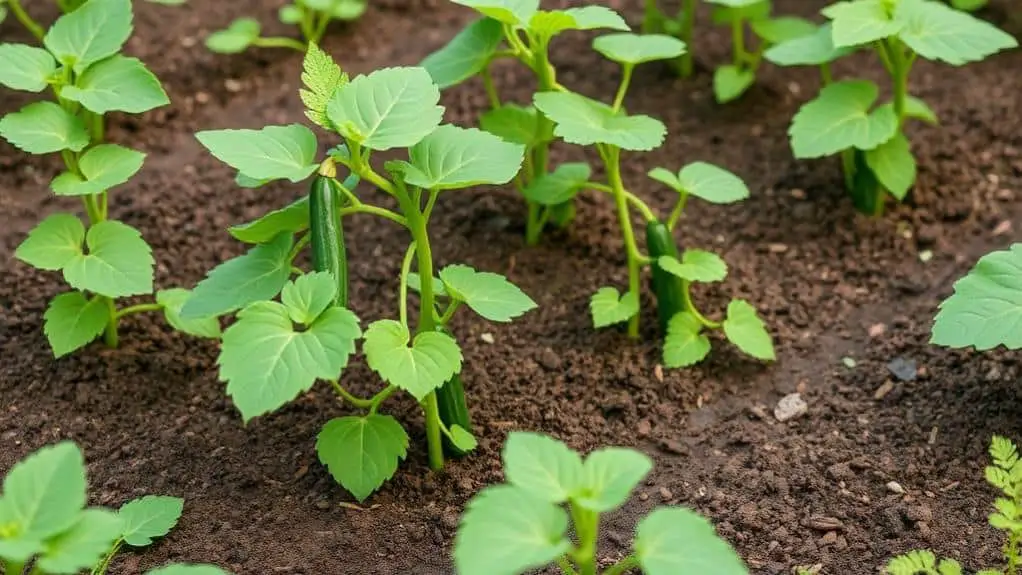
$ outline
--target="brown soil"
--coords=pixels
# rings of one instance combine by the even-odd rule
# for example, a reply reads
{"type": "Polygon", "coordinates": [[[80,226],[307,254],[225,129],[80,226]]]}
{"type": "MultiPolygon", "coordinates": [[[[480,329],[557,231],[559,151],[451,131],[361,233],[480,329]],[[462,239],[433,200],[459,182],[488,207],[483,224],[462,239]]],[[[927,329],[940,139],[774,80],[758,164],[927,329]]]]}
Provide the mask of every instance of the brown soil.
{"type": "MultiPolygon", "coordinates": [[[[779,362],[767,367],[747,360],[720,341],[708,362],[694,369],[661,372],[653,316],[645,312],[646,343],[630,343],[619,330],[592,331],[586,312],[588,296],[600,285],[623,285],[626,275],[613,207],[603,198],[585,198],[575,226],[531,250],[521,242],[522,204],[510,189],[445,195],[436,211],[435,248],[438,259],[506,273],[541,306],[509,327],[467,316],[457,320],[481,450],[437,475],[427,473],[422,432],[416,431],[409,460],[363,511],[339,505],[351,500],[316,461],[313,445],[321,424],[344,411],[323,387],[245,428],[216,379],[216,345],[175,334],[156,317],[133,318],[124,324],[121,350],[98,346],[54,362],[40,328],[45,304],[64,288],[55,274],[41,273],[11,259],[13,250],[37,220],[50,211],[77,207],[47,194],[46,184],[59,168],[54,158],[29,158],[0,143],[0,260],[7,262],[0,287],[0,472],[34,449],[61,438],[75,438],[87,451],[94,503],[113,505],[147,492],[185,497],[185,513],[175,533],[144,553],[123,555],[113,572],[127,574],[170,560],[213,561],[240,574],[449,574],[451,542],[462,505],[479,488],[501,479],[498,451],[508,430],[544,430],[585,451],[607,443],[637,446],[657,458],[657,470],[628,508],[607,521],[603,554],[620,557],[638,514],[661,502],[690,505],[709,515],[758,574],[789,573],[792,566],[822,564],[824,574],[868,574],[895,553],[925,545],[977,569],[997,560],[1000,539],[984,522],[993,493],[981,480],[991,434],[1020,438],[1018,354],[953,352],[926,345],[935,305],[979,255],[1022,237],[1017,228],[997,235],[1022,205],[1022,51],[962,69],[920,63],[913,77],[912,92],[935,105],[943,126],[916,128],[913,140],[921,168],[913,200],[876,222],[857,216],[843,193],[834,161],[795,162],[784,134],[794,110],[817,89],[812,71],[764,69],[757,87],[736,105],[714,105],[707,68],[727,58],[727,32],[704,25],[697,45],[704,68],[692,81],[679,81],[654,64],[639,70],[628,108],[657,115],[669,125],[669,144],[653,154],[629,157],[626,178],[635,191],[663,210],[670,196],[642,176],[650,167],[710,159],[741,174],[754,192],[749,202],[727,208],[693,205],[683,227],[685,245],[713,247],[733,270],[727,284],[698,294],[706,309],[719,311],[730,294],[750,299],[764,313],[777,340],[779,362]],[[810,403],[807,416],[781,425],[770,414],[780,396],[798,390],[810,403]],[[918,378],[901,383],[886,368],[895,357],[916,361],[918,378]],[[889,492],[889,481],[901,483],[907,494],[889,492]]],[[[227,3],[197,2],[176,10],[138,2],[137,32],[128,49],[149,63],[166,84],[174,105],[139,118],[115,117],[110,137],[150,152],[143,176],[116,192],[112,215],[141,229],[157,255],[159,286],[192,285],[217,263],[242,251],[223,229],[290,201],[300,190],[281,185],[258,191],[237,190],[229,170],[204,153],[191,135],[194,130],[302,121],[297,89],[301,57],[288,51],[259,51],[235,57],[211,56],[200,43],[207,31],[245,13],[270,23],[279,1],[247,0],[227,3]]],[[[409,2],[378,2],[357,25],[332,31],[325,46],[354,72],[417,62],[470,19],[469,11],[442,1],[409,2]]],[[[397,229],[360,218],[348,225],[356,310],[363,319],[395,315],[397,262],[407,240],[397,229]]],[[[555,52],[564,84],[604,97],[616,86],[616,73],[578,38],[561,41],[555,52]]],[[[469,125],[485,103],[480,85],[470,84],[444,95],[448,121],[469,125]]],[[[527,73],[510,65],[497,73],[507,98],[522,101],[530,92],[527,73]]],[[[404,399],[387,405],[414,430],[422,429],[416,405],[404,399]]],[[[346,382],[367,392],[377,380],[361,365],[346,372],[346,382]]],[[[813,2],[778,1],[780,12],[810,14],[813,2]]],[[[879,70],[866,56],[845,62],[841,71],[879,70]]],[[[11,111],[28,100],[5,91],[0,111],[11,111]]],[[[640,18],[639,2],[623,6],[633,23],[640,18]]],[[[1007,11],[996,7],[985,15],[1004,24],[1007,11]]],[[[9,20],[0,36],[22,37],[9,20]]],[[[578,154],[567,148],[557,152],[560,161],[578,154]]]]}

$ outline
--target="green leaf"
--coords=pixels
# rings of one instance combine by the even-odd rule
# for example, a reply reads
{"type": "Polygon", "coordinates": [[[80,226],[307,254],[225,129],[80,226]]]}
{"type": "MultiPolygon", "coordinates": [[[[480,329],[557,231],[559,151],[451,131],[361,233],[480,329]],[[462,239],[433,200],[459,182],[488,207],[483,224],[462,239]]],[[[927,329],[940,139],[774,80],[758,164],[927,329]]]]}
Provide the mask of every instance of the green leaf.
{"type": "Polygon", "coordinates": [[[132,32],[132,8],[130,0],[91,0],[78,9],[62,16],[51,26],[43,41],[46,48],[63,64],[73,65],[73,69],[76,74],[82,74],[91,65],[118,53],[132,32]]]}
{"type": "Polygon", "coordinates": [[[169,100],[159,81],[139,59],[116,55],[92,66],[70,86],[65,87],[60,93],[63,98],[80,103],[87,109],[100,115],[112,111],[119,111],[131,113],[141,113],[169,104],[169,100]]]}
{"type": "Polygon", "coordinates": [[[44,101],[30,104],[17,112],[8,114],[0,120],[0,135],[15,147],[32,154],[43,154],[68,150],[79,152],[89,144],[89,136],[84,126],[79,118],[69,113],[55,103],[44,101]]]}
{"type": "Polygon", "coordinates": [[[295,183],[302,181],[318,169],[316,135],[308,128],[297,123],[285,126],[268,126],[259,130],[235,129],[197,132],[196,138],[218,159],[251,178],[262,180],[287,179],[295,183]]]}
{"type": "Polygon", "coordinates": [[[718,536],[710,523],[693,511],[678,507],[657,509],[640,521],[634,546],[639,563],[645,575],[677,575],[683,573],[703,573],[717,575],[747,575],[748,571],[736,552],[722,539],[718,536]]]}
{"type": "Polygon", "coordinates": [[[592,45],[594,49],[610,60],[627,65],[636,65],[647,62],[671,59],[683,55],[686,51],[686,44],[674,37],[658,34],[651,34],[643,35],[628,33],[606,34],[594,39],[592,45]]]}
{"type": "Polygon", "coordinates": [[[364,14],[368,7],[368,0],[337,0],[329,13],[332,18],[344,21],[349,21],[356,20],[364,14]]]}
{"type": "Polygon", "coordinates": [[[810,21],[800,17],[780,17],[767,19],[750,21],[750,27],[756,35],[769,44],[778,44],[792,40],[809,36],[815,34],[818,29],[817,25],[810,21]]]}
{"type": "Polygon", "coordinates": [[[562,204],[571,200],[581,191],[588,181],[591,175],[591,168],[587,163],[582,162],[578,163],[568,163],[559,165],[553,173],[544,174],[534,180],[523,190],[523,194],[527,200],[546,206],[550,206],[562,204]]]}
{"type": "Polygon", "coordinates": [[[309,228],[309,216],[308,197],[305,196],[283,208],[269,212],[257,219],[247,223],[230,227],[228,231],[232,236],[240,241],[253,244],[262,244],[270,241],[282,233],[296,234],[309,228]]]}
{"type": "Polygon", "coordinates": [[[663,349],[663,356],[664,366],[668,368],[679,368],[691,366],[702,361],[710,353],[711,345],[707,336],[702,333],[703,326],[696,317],[689,312],[678,312],[669,321],[663,349]]]}
{"type": "Polygon", "coordinates": [[[86,499],[86,474],[82,452],[74,443],[65,441],[41,449],[14,465],[3,481],[3,504],[0,508],[0,523],[8,527],[8,532],[13,531],[15,537],[25,540],[47,540],[70,529],[79,521],[86,499]]]}
{"type": "Polygon", "coordinates": [[[122,529],[122,523],[117,514],[107,510],[98,508],[91,508],[83,511],[74,526],[47,542],[46,549],[37,562],[37,566],[42,572],[54,574],[74,574],[94,566],[100,561],[120,536],[122,529]]]}
{"type": "Polygon", "coordinates": [[[916,161],[911,151],[909,141],[900,131],[890,140],[873,149],[866,152],[866,162],[881,184],[895,197],[899,200],[903,200],[916,179],[916,161]]]}
{"type": "Polygon", "coordinates": [[[709,0],[709,3],[714,4],[712,12],[712,22],[719,25],[730,24],[735,20],[748,21],[766,20],[771,14],[771,2],[767,0],[709,0]]]}
{"type": "Polygon", "coordinates": [[[828,156],[853,147],[862,150],[870,150],[891,139],[898,130],[898,120],[892,109],[881,107],[870,114],[870,109],[878,97],[878,87],[870,81],[842,81],[824,87],[817,98],[804,105],[795,116],[789,131],[794,156],[802,159],[828,156]]]}
{"type": "MultiPolygon", "coordinates": [[[[36,555],[45,549],[45,543],[38,539],[15,538],[0,540],[0,559],[22,563],[26,563],[36,555]]],[[[4,501],[0,498],[0,505],[4,501]]]]}
{"type": "Polygon", "coordinates": [[[504,485],[486,488],[469,502],[456,536],[454,547],[454,559],[457,571],[462,575],[484,575],[524,573],[549,564],[572,549],[572,543],[567,539],[568,517],[563,509],[516,487],[504,485]]]}
{"type": "Polygon", "coordinates": [[[459,425],[453,423],[449,430],[451,434],[449,438],[456,448],[463,452],[469,452],[476,449],[478,445],[476,438],[469,432],[459,425]]]}
{"type": "Polygon", "coordinates": [[[835,47],[852,47],[866,44],[896,35],[902,27],[902,23],[894,20],[886,7],[886,0],[856,0],[839,2],[824,9],[823,14],[832,20],[832,37],[835,47]]]}
{"type": "Polygon", "coordinates": [[[934,125],[939,124],[939,120],[935,112],[923,101],[910,95],[906,96],[904,113],[908,117],[917,119],[929,124],[934,125]]]}
{"type": "Polygon", "coordinates": [[[75,289],[92,292],[113,298],[152,293],[153,289],[154,261],[149,246],[137,230],[116,220],[106,220],[91,226],[86,235],[87,253],[80,253],[66,263],[63,269],[65,280],[75,289]]]}
{"type": "Polygon", "coordinates": [[[583,465],[581,457],[564,443],[546,435],[528,432],[511,432],[508,437],[503,449],[502,455],[506,479],[508,483],[540,500],[556,504],[565,502],[575,494],[583,478],[583,465]]]}
{"type": "Polygon", "coordinates": [[[192,296],[192,291],[181,288],[174,288],[158,291],[156,295],[156,302],[163,307],[163,313],[168,324],[175,329],[193,336],[214,339],[219,339],[221,335],[220,321],[214,316],[203,318],[190,318],[186,319],[181,317],[181,309],[192,296]]]}
{"type": "Polygon", "coordinates": [[[289,256],[293,241],[291,234],[282,233],[268,243],[256,246],[243,255],[226,261],[215,268],[193,289],[193,294],[181,310],[181,317],[188,319],[214,317],[234,311],[256,301],[269,300],[278,295],[290,277],[291,262],[289,256]]]}
{"type": "Polygon", "coordinates": [[[378,320],[370,325],[365,333],[363,348],[369,367],[378,373],[383,380],[408,392],[421,402],[429,393],[440,387],[455,374],[460,372],[462,361],[461,349],[452,337],[440,332],[426,332],[418,334],[413,341],[406,326],[395,320],[378,320]]]}
{"type": "Polygon", "coordinates": [[[328,469],[332,476],[361,503],[396,472],[399,462],[406,457],[409,440],[407,433],[398,421],[390,416],[370,414],[364,417],[350,416],[332,419],[323,428],[317,438],[316,447],[319,459],[328,469]]]}
{"type": "Polygon", "coordinates": [[[178,564],[172,564],[148,571],[145,575],[231,575],[217,566],[202,564],[196,565],[178,564]]]}
{"type": "Polygon", "coordinates": [[[563,10],[541,11],[534,14],[529,23],[528,28],[532,33],[545,39],[549,39],[566,30],[583,30],[610,29],[627,32],[631,29],[618,13],[607,7],[594,5],[563,10]]]}
{"type": "Polygon", "coordinates": [[[955,348],[962,348],[972,346],[981,351],[992,349],[1000,344],[1012,350],[1022,348],[1022,244],[1016,243],[1007,250],[996,251],[982,257],[969,273],[954,283],[954,293],[940,304],[940,310],[935,319],[930,343],[955,348]]]}
{"type": "Polygon", "coordinates": [[[854,51],[854,48],[848,47],[838,48],[834,46],[832,25],[828,22],[816,29],[813,34],[792,39],[771,47],[764,54],[764,58],[773,63],[780,66],[796,66],[801,65],[818,66],[832,62],[854,51]]]}
{"type": "Polygon", "coordinates": [[[85,238],[85,226],[76,215],[57,213],[47,217],[32,230],[26,239],[15,251],[15,257],[39,269],[54,271],[62,269],[82,252],[82,244],[85,238]]]}
{"type": "Polygon", "coordinates": [[[508,142],[531,147],[539,144],[544,140],[539,132],[539,115],[534,107],[523,107],[512,104],[506,104],[496,109],[488,111],[481,116],[479,121],[481,129],[499,137],[508,142]]]}
{"type": "Polygon", "coordinates": [[[278,19],[285,24],[295,25],[301,23],[303,16],[303,12],[301,8],[295,4],[288,4],[281,7],[278,11],[278,19]]]}
{"type": "Polygon", "coordinates": [[[453,298],[466,304],[479,315],[492,321],[507,322],[537,307],[535,302],[503,276],[488,272],[479,272],[467,265],[450,265],[441,270],[439,274],[448,294],[453,298]]]}
{"type": "Polygon", "coordinates": [[[744,300],[736,299],[730,302],[727,309],[727,316],[722,326],[727,339],[745,353],[755,358],[766,361],[772,361],[776,359],[772,340],[763,322],[759,317],[754,307],[744,300]]]}
{"type": "Polygon", "coordinates": [[[406,183],[426,189],[435,190],[459,189],[484,184],[506,184],[518,173],[523,160],[524,146],[509,143],[489,133],[474,128],[463,128],[448,124],[437,128],[409,150],[410,164],[406,164],[404,174],[406,183]]]}
{"type": "Polygon", "coordinates": [[[738,98],[748,90],[755,81],[755,73],[751,70],[732,65],[726,65],[717,68],[714,73],[713,84],[715,97],[718,103],[725,103],[730,102],[738,98]]]}
{"type": "Polygon", "coordinates": [[[590,299],[590,309],[593,322],[595,328],[600,328],[628,321],[639,312],[639,295],[633,292],[628,292],[622,296],[617,288],[611,287],[602,287],[590,299]]]}
{"type": "Polygon", "coordinates": [[[396,148],[411,147],[434,131],[442,119],[443,107],[439,105],[439,90],[427,71],[422,68],[395,67],[382,69],[356,78],[336,91],[328,106],[327,113],[330,120],[341,135],[370,149],[380,151],[396,148]]]}
{"type": "Polygon", "coordinates": [[[327,107],[335,92],[348,82],[348,77],[335,62],[331,56],[314,43],[310,42],[303,63],[302,82],[306,89],[299,89],[300,97],[306,108],[305,115],[312,122],[324,128],[331,129],[330,123],[327,113],[327,107]]]}
{"type": "Polygon", "coordinates": [[[482,18],[471,23],[461,31],[444,47],[426,57],[419,65],[426,70],[441,90],[457,85],[482,72],[504,38],[501,23],[489,18],[482,18]]]}
{"type": "Polygon", "coordinates": [[[1015,38],[987,22],[940,3],[927,0],[900,0],[895,11],[895,20],[903,25],[898,36],[911,49],[926,59],[942,61],[952,65],[960,66],[970,62],[979,61],[997,52],[1019,46],[1015,38]]]}
{"type": "Polygon", "coordinates": [[[310,325],[332,304],[338,284],[330,272],[314,272],[300,276],[293,281],[285,285],[281,293],[281,301],[287,309],[289,316],[293,322],[304,325],[310,325]]]}
{"type": "Polygon", "coordinates": [[[589,454],[584,463],[581,483],[576,495],[571,499],[578,505],[591,511],[602,513],[620,508],[629,498],[633,489],[643,480],[652,469],[653,463],[649,457],[632,449],[610,447],[597,450],[589,454]]]}
{"type": "Polygon", "coordinates": [[[150,546],[154,539],[167,535],[176,525],[183,511],[184,500],[180,498],[163,496],[146,496],[123,504],[118,513],[123,526],[121,536],[126,544],[136,547],[150,546]]]}
{"type": "MultiPolygon", "coordinates": [[[[407,277],[407,282],[409,289],[421,293],[421,278],[417,272],[410,272],[407,277]]],[[[434,276],[432,283],[432,288],[435,296],[440,297],[449,297],[440,278],[434,276]]]]}
{"type": "Polygon", "coordinates": [[[534,95],[535,106],[552,121],[557,123],[554,134],[569,143],[580,145],[608,144],[632,151],[649,151],[660,146],[666,134],[666,128],[660,121],[644,115],[630,116],[614,113],[611,107],[580,95],[568,92],[541,92],[534,95]]]}
{"type": "Polygon", "coordinates": [[[716,204],[722,204],[733,203],[748,198],[750,193],[745,183],[737,176],[731,172],[708,163],[702,162],[694,162],[684,167],[676,176],[662,168],[654,168],[648,175],[653,179],[659,181],[679,192],[697,197],[705,201],[716,204]]]}
{"type": "Polygon", "coordinates": [[[110,319],[110,313],[106,302],[99,298],[89,299],[80,292],[68,292],[56,296],[50,303],[44,316],[44,330],[56,359],[85,346],[102,334],[110,319]]]}
{"type": "Polygon", "coordinates": [[[37,93],[42,91],[48,86],[50,77],[56,72],[57,64],[53,57],[45,50],[22,44],[0,44],[0,84],[11,89],[37,93]]]}
{"type": "Polygon", "coordinates": [[[355,349],[355,342],[361,335],[358,318],[349,310],[339,307],[330,307],[302,332],[295,329],[289,316],[289,308],[276,302],[260,301],[251,304],[238,313],[237,321],[224,332],[219,360],[221,381],[227,382],[227,390],[246,423],[255,417],[272,411],[284,405],[301,393],[309,390],[317,380],[337,378],[355,349]]]}
{"type": "Polygon", "coordinates": [[[232,22],[228,28],[215,32],[206,38],[205,43],[208,49],[215,53],[232,54],[243,52],[260,36],[261,27],[258,21],[252,18],[239,18],[232,22]]]}
{"type": "Polygon", "coordinates": [[[540,0],[452,0],[457,4],[469,7],[488,17],[506,24],[527,26],[533,16],[539,8],[540,0]]]}
{"type": "Polygon", "coordinates": [[[680,278],[693,282],[706,282],[706,283],[723,281],[727,275],[727,267],[725,262],[714,253],[702,250],[692,249],[687,249],[682,255],[681,261],[670,255],[661,256],[657,261],[658,265],[665,271],[680,278]]]}
{"type": "Polygon", "coordinates": [[[98,194],[125,183],[140,170],[146,157],[144,153],[113,144],[102,144],[89,149],[79,160],[79,169],[85,180],[70,172],[63,172],[52,181],[51,187],[56,195],[77,196],[98,194]]]}

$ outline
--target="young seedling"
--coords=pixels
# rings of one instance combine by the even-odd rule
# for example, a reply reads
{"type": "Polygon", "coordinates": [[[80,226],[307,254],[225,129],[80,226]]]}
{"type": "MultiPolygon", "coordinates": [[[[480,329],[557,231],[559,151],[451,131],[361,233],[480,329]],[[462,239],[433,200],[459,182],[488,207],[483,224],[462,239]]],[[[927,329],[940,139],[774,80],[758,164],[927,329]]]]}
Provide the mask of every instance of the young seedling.
{"type": "Polygon", "coordinates": [[[851,0],[833,4],[822,11],[831,22],[813,34],[782,43],[767,52],[766,57],[779,65],[824,65],[824,84],[817,98],[805,104],[793,119],[789,132],[794,156],[803,160],[840,154],[845,184],[857,209],[872,215],[882,215],[887,194],[900,201],[906,197],[916,178],[917,165],[904,126],[910,118],[937,125],[936,115],[926,104],[909,93],[908,80],[914,62],[919,57],[958,66],[981,60],[999,51],[1018,46],[1016,39],[987,23],[935,0],[851,0]],[[861,49],[872,50],[891,77],[892,100],[878,105],[879,87],[869,80],[831,81],[827,64],[851,51],[861,49]]]}
{"type": "Polygon", "coordinates": [[[287,37],[265,37],[261,35],[261,26],[258,20],[248,17],[236,19],[228,28],[213,33],[206,40],[206,47],[213,52],[224,54],[233,54],[243,52],[250,47],[283,47],[305,52],[309,44],[319,44],[329,25],[333,20],[346,21],[353,21],[361,17],[367,8],[368,0],[294,0],[292,4],[287,4],[278,10],[278,18],[282,23],[297,26],[302,36],[302,41],[287,37]]]}
{"type": "Polygon", "coordinates": [[[696,20],[697,0],[681,0],[677,11],[674,16],[670,16],[661,10],[657,0],[644,0],[644,16],[641,30],[643,34],[649,34],[662,33],[676,38],[682,41],[688,48],[684,53],[671,61],[679,75],[684,78],[690,77],[694,70],[694,57],[692,49],[694,29],[696,20]]]}
{"type": "Polygon", "coordinates": [[[0,83],[8,88],[38,93],[51,88],[55,101],[38,101],[0,119],[0,136],[16,147],[31,154],[59,153],[66,169],[49,184],[55,195],[81,198],[88,221],[70,213],[56,213],[45,218],[16,250],[15,257],[41,270],[60,271],[73,290],[54,297],[46,313],[44,331],[57,358],[79,349],[103,334],[110,348],[118,345],[118,322],[133,313],[162,310],[171,326],[196,336],[217,337],[220,328],[215,319],[182,320],[177,313],[188,293],[177,288],[158,292],[153,302],[118,308],[115,299],[153,293],[154,263],[150,248],[137,229],[109,218],[109,190],[128,182],[141,168],[146,154],[117,144],[105,143],[105,114],[112,112],[141,113],[170,103],[157,78],[138,60],[118,53],[132,31],[131,0],[90,0],[76,10],[60,17],[43,37],[44,49],[21,44],[0,44],[0,83]]]}
{"type": "MultiPolygon", "coordinates": [[[[1019,575],[1022,565],[1020,546],[1022,539],[1022,463],[1015,445],[1008,439],[996,435],[992,440],[989,452],[994,463],[985,468],[986,481],[1004,494],[994,502],[995,511],[989,515],[989,525],[1004,532],[1007,539],[1002,551],[1005,562],[1004,567],[979,571],[975,575],[1019,575]]],[[[931,551],[917,550],[895,558],[887,564],[885,572],[890,575],[962,575],[966,573],[957,561],[950,559],[939,560],[931,551]]]]}
{"type": "MultiPolygon", "coordinates": [[[[0,561],[7,575],[21,575],[29,565],[32,574],[51,575],[90,572],[94,575],[104,575],[113,557],[122,546],[143,547],[164,536],[175,526],[182,512],[183,502],[180,498],[148,496],[126,503],[117,512],[99,507],[86,507],[87,485],[83,454],[76,444],[66,441],[39,450],[14,466],[5,477],[0,495],[0,561]]],[[[224,571],[209,565],[171,565],[150,571],[146,575],[226,575],[224,571]]]]}
{"type": "Polygon", "coordinates": [[[409,437],[397,419],[377,412],[386,399],[400,390],[409,393],[423,407],[431,468],[440,469],[444,463],[443,440],[462,453],[475,447],[459,381],[463,353],[448,327],[456,311],[464,305],[491,321],[507,322],[535,307],[534,302],[500,275],[452,264],[434,274],[433,246],[427,229],[438,197],[443,191],[510,182],[520,169],[524,148],[478,130],[440,124],[439,90],[423,68],[387,68],[350,80],[326,53],[312,44],[305,58],[302,96],[309,120],[344,140],[323,159],[318,158],[316,134],[303,125],[271,126],[258,130],[201,131],[196,137],[217,158],[239,171],[239,182],[252,187],[280,178],[297,183],[313,177],[309,196],[230,232],[241,241],[256,244],[248,253],[217,266],[196,288],[181,313],[189,318],[238,312],[236,322],[223,333],[219,375],[245,421],[280,408],[320,380],[328,382],[340,398],[366,414],[335,418],[325,425],[317,440],[318,456],[337,480],[361,502],[390,477],[406,454],[409,437]],[[366,213],[392,222],[408,231],[412,239],[400,265],[398,318],[374,321],[362,332],[359,319],[347,308],[347,260],[340,217],[366,213]],[[372,397],[358,398],[344,387],[339,378],[360,338],[368,366],[379,374],[386,386],[372,397]],[[363,201],[354,187],[363,180],[391,197],[399,207],[397,211],[363,201]],[[408,161],[385,161],[382,174],[373,164],[373,153],[407,148],[408,161]],[[296,258],[310,243],[315,271],[306,274],[296,266],[296,258]],[[419,291],[418,323],[412,326],[408,308],[408,288],[419,291]],[[339,169],[352,174],[342,183],[336,179],[339,169]]]}
{"type": "MultiPolygon", "coordinates": [[[[502,451],[506,483],[485,488],[469,502],[456,533],[454,555],[457,571],[462,575],[517,575],[548,566],[557,566],[564,575],[597,575],[597,545],[601,515],[621,508],[652,469],[653,462],[644,454],[627,448],[600,448],[584,458],[563,443],[542,434],[511,432],[502,451]],[[569,521],[574,528],[574,541],[569,536],[569,521]]],[[[745,575],[749,572],[735,551],[716,534],[714,527],[697,513],[682,507],[658,507],[638,523],[632,554],[602,571],[603,575],[620,575],[637,568],[648,575],[745,575]]]]}
{"type": "Polygon", "coordinates": [[[481,128],[510,142],[525,146],[526,160],[521,174],[513,181],[527,201],[526,241],[530,245],[537,244],[546,225],[566,226],[574,218],[574,203],[567,200],[561,203],[542,205],[532,199],[543,179],[550,176],[549,148],[553,139],[551,121],[533,107],[502,102],[492,78],[491,65],[501,58],[514,58],[532,71],[536,80],[536,92],[543,92],[563,89],[558,82],[556,71],[550,60],[550,43],[561,33],[574,30],[630,30],[623,18],[611,9],[601,6],[588,6],[563,10],[539,10],[539,0],[453,0],[458,4],[473,8],[484,17],[469,25],[444,47],[426,58],[421,65],[428,71],[441,89],[447,89],[477,76],[481,78],[489,99],[491,109],[480,117],[481,128]]]}

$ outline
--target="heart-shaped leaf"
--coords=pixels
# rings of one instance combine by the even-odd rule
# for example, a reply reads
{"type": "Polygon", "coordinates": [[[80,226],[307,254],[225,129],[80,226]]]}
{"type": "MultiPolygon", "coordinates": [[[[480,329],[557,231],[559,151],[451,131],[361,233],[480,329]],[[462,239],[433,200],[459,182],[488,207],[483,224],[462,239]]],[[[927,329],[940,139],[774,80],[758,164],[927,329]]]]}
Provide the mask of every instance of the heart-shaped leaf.
{"type": "Polygon", "coordinates": [[[492,321],[507,322],[537,307],[536,303],[503,276],[488,272],[479,272],[469,266],[461,265],[451,265],[442,269],[439,274],[448,294],[453,298],[463,302],[481,316],[492,321]]]}
{"type": "Polygon", "coordinates": [[[85,346],[101,335],[110,320],[110,311],[107,303],[100,298],[88,299],[83,293],[75,291],[58,295],[51,301],[44,316],[44,330],[56,359],[85,346]]]}
{"type": "Polygon", "coordinates": [[[666,128],[659,120],[646,116],[629,116],[615,113],[611,107],[580,95],[568,92],[541,92],[534,95],[534,100],[537,108],[552,121],[556,123],[555,135],[562,138],[567,142],[579,145],[607,144],[633,151],[646,151],[654,149],[661,145],[666,134],[666,128]]]}
{"type": "Polygon", "coordinates": [[[691,366],[702,361],[708,354],[711,348],[710,342],[707,336],[702,333],[703,326],[696,317],[689,312],[679,312],[672,317],[668,324],[663,351],[664,366],[668,368],[679,368],[691,366]]]}
{"type": "Polygon", "coordinates": [[[850,148],[870,150],[891,139],[898,129],[898,120],[892,109],[881,107],[871,113],[870,109],[877,99],[878,87],[870,81],[841,81],[824,87],[817,98],[804,105],[795,116],[789,131],[793,153],[798,158],[815,158],[831,155],[850,148]]]}
{"type": "Polygon", "coordinates": [[[501,23],[491,18],[482,18],[470,24],[457,34],[446,46],[431,54],[421,62],[421,66],[427,70],[441,90],[457,85],[482,72],[504,38],[501,23]]]}
{"type": "Polygon", "coordinates": [[[407,433],[398,421],[389,415],[370,414],[363,417],[350,416],[332,419],[323,428],[317,437],[316,448],[319,459],[328,469],[333,477],[361,503],[396,472],[400,460],[406,457],[409,440],[407,433]]]}
{"type": "Polygon", "coordinates": [[[461,370],[462,355],[457,343],[451,336],[438,332],[420,333],[412,340],[407,328],[396,320],[379,320],[370,325],[365,334],[363,348],[369,366],[387,382],[408,392],[420,401],[461,370]]]}
{"type": "Polygon", "coordinates": [[[595,328],[600,328],[628,321],[639,312],[639,302],[638,293],[628,292],[622,296],[616,287],[603,287],[593,294],[590,303],[590,309],[593,322],[595,328]]]}

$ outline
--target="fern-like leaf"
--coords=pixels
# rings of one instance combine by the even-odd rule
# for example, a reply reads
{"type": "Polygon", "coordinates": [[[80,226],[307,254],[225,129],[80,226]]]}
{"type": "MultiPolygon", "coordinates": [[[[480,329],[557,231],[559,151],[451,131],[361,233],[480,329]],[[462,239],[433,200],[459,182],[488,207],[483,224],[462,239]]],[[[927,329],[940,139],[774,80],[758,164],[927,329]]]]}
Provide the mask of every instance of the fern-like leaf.
{"type": "Polygon", "coordinates": [[[962,575],[963,571],[962,567],[957,561],[950,559],[942,559],[938,567],[938,573],[941,575],[962,575]]]}
{"type": "Polygon", "coordinates": [[[335,62],[332,57],[314,43],[310,43],[303,62],[303,71],[301,79],[306,88],[299,91],[300,97],[306,108],[306,115],[312,122],[327,129],[331,128],[326,112],[327,106],[337,89],[344,85],[348,82],[348,77],[335,62]]]}
{"type": "Polygon", "coordinates": [[[1013,495],[1012,484],[1010,474],[1006,471],[996,466],[988,466],[985,470],[985,477],[988,483],[1004,492],[1009,497],[1013,495]]]}
{"type": "Polygon", "coordinates": [[[937,570],[937,561],[936,557],[932,552],[925,550],[915,550],[905,554],[894,558],[887,565],[886,570],[889,575],[945,575],[937,570]]]}
{"type": "Polygon", "coordinates": [[[990,450],[989,451],[995,465],[1000,468],[1006,471],[1010,471],[1019,461],[1017,449],[1013,442],[1008,439],[1001,436],[994,436],[991,442],[990,450]]]}

